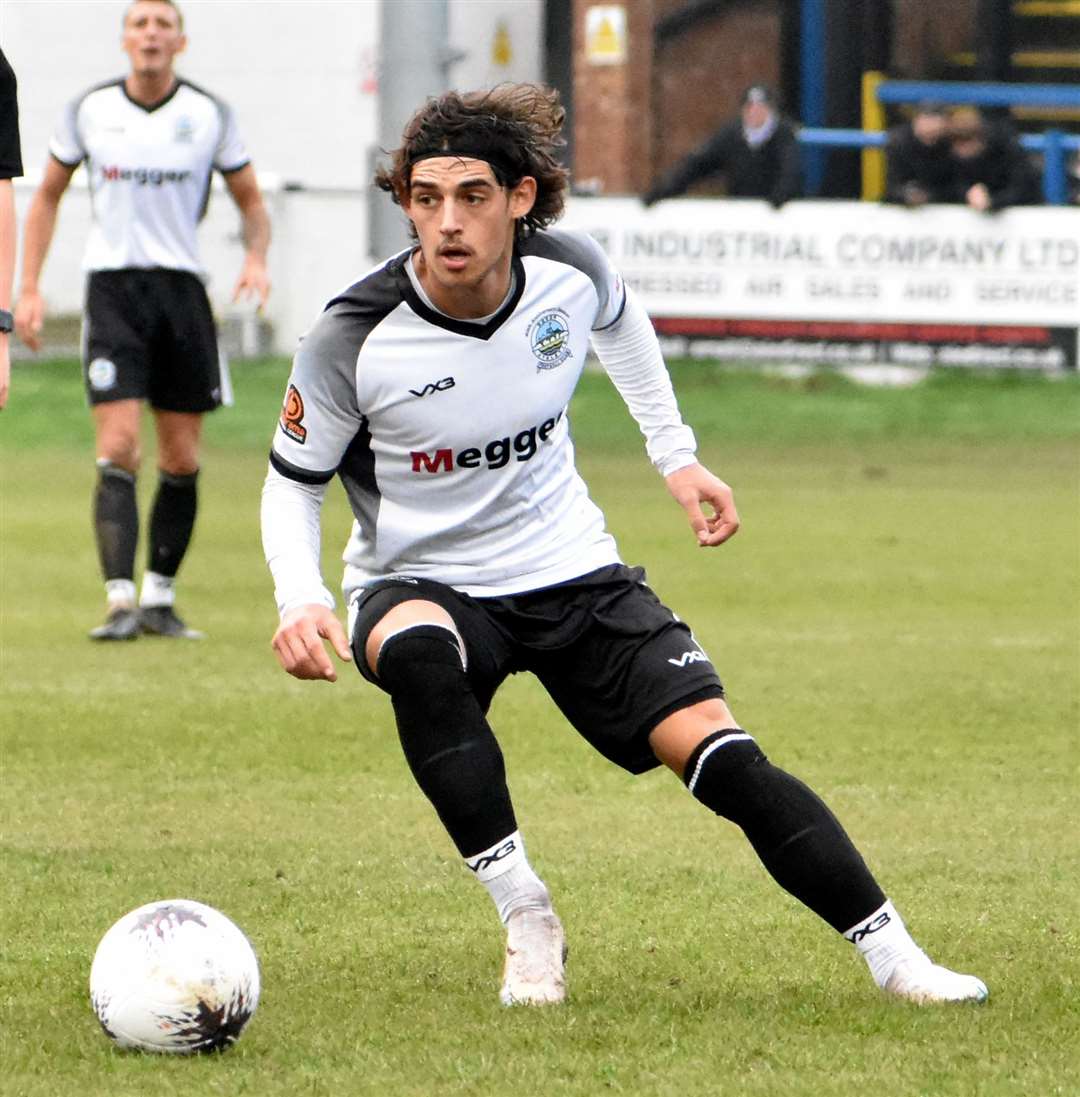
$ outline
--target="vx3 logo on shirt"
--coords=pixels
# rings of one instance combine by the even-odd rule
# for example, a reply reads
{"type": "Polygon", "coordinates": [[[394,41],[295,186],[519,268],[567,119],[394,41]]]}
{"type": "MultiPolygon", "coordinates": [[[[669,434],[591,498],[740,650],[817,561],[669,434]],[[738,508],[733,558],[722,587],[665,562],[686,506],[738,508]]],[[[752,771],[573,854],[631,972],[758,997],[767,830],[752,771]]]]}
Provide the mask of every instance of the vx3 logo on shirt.
{"type": "Polygon", "coordinates": [[[419,390],[413,389],[409,389],[410,394],[416,397],[421,398],[433,393],[445,391],[451,388],[455,387],[455,380],[451,375],[438,381],[426,384],[419,390]]]}
{"type": "Polygon", "coordinates": [[[683,653],[678,659],[670,658],[667,661],[674,666],[683,667],[695,662],[708,662],[707,657],[702,650],[690,650],[683,653]]]}

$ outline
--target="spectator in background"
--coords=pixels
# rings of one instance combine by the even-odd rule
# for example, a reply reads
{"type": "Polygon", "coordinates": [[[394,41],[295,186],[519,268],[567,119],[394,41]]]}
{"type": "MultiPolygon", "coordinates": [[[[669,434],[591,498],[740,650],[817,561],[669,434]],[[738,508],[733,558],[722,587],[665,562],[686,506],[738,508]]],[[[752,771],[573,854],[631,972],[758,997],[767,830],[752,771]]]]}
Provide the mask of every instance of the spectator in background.
{"type": "Polygon", "coordinates": [[[944,105],[925,100],[917,106],[910,120],[896,127],[890,132],[886,149],[887,180],[885,200],[911,207],[951,201],[953,169],[948,132],[948,117],[944,105]]]}
{"type": "Polygon", "coordinates": [[[1040,197],[1037,177],[1016,136],[1003,126],[991,123],[974,107],[959,107],[950,114],[948,127],[953,181],[952,201],[962,203],[979,212],[990,212],[1017,205],[1038,204],[1040,197]]]}
{"type": "Polygon", "coordinates": [[[767,199],[775,208],[799,195],[801,190],[798,146],[794,126],[779,114],[773,94],[764,85],[756,84],[748,88],[742,96],[740,116],[727,123],[711,138],[650,188],[644,199],[646,205],[684,193],[691,185],[709,176],[722,175],[727,195],[731,197],[767,199]]]}
{"type": "Polygon", "coordinates": [[[13,318],[10,310],[15,258],[15,216],[12,178],[23,175],[18,122],[17,91],[15,74],[0,49],[0,410],[7,404],[10,380],[10,359],[9,336],[13,328],[13,318]]]}

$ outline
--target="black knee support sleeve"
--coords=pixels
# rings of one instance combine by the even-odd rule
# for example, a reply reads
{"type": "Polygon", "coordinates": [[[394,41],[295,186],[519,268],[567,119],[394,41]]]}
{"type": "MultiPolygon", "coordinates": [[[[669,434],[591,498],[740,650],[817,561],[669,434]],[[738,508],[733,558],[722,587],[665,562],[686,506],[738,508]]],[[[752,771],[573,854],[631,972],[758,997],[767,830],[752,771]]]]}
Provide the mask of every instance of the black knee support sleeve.
{"type": "Polygon", "coordinates": [[[191,540],[197,509],[197,472],[179,475],[161,472],[157,491],[150,519],[147,569],[167,577],[175,577],[191,540]]]}
{"type": "Polygon", "coordinates": [[[108,461],[98,461],[98,479],[95,490],[93,509],[93,524],[102,572],[106,580],[133,579],[138,531],[138,516],[136,496],[136,478],[134,474],[108,461]]]}
{"type": "Polygon", "coordinates": [[[690,756],[683,777],[691,793],[714,812],[740,826],[769,873],[783,887],[841,933],[886,899],[843,827],[819,797],[802,782],[772,764],[749,735],[740,729],[725,729],[706,738],[690,756]]]}
{"type": "Polygon", "coordinates": [[[429,799],[462,856],[488,848],[517,828],[505,777],[505,767],[500,748],[468,683],[456,634],[442,625],[422,624],[392,634],[381,646],[375,670],[379,683],[390,695],[403,751],[417,783],[429,799]]]}

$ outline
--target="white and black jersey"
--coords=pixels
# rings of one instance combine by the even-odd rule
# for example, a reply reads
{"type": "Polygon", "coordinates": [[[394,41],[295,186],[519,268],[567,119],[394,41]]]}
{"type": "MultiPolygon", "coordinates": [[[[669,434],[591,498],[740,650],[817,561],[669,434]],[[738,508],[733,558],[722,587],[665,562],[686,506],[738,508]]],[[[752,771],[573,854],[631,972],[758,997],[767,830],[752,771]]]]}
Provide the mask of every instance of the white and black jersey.
{"type": "Polygon", "coordinates": [[[123,78],[95,87],[77,97],[66,109],[49,145],[51,155],[67,167],[86,163],[92,200],[93,223],[84,258],[84,270],[93,271],[139,268],[161,268],[202,274],[195,232],[206,208],[212,171],[234,172],[250,162],[230,111],[220,100],[184,80],[178,80],[171,93],[158,104],[147,108],[128,97],[123,78]]]}
{"type": "Polygon", "coordinates": [[[273,448],[264,513],[264,537],[281,608],[319,599],[316,540],[308,539],[307,562],[277,545],[296,545],[296,508],[273,498],[282,478],[298,487],[322,485],[339,474],[356,518],[346,554],[345,594],[392,574],[433,579],[475,596],[503,595],[550,586],[620,560],[615,545],[576,468],[566,410],[586,360],[591,337],[599,348],[606,333],[622,331],[642,341],[615,380],[647,436],[651,457],[665,473],[693,461],[694,436],[681,422],[651,327],[596,243],[581,233],[549,230],[522,242],[514,254],[511,292],[496,313],[479,323],[454,319],[434,309],[420,291],[406,251],[332,300],[298,350],[273,448]]]}

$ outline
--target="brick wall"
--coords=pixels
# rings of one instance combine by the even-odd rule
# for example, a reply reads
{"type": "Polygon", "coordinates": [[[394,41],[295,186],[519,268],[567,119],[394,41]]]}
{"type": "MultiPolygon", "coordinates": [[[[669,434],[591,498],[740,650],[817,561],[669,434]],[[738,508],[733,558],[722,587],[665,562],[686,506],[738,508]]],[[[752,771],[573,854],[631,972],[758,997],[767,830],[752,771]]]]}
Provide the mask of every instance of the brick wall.
{"type": "MultiPolygon", "coordinates": [[[[737,114],[739,93],[750,83],[763,82],[782,88],[781,7],[796,0],[748,0],[718,12],[653,50],[653,27],[666,16],[687,7],[687,0],[623,0],[628,22],[628,62],[620,66],[598,66],[586,62],[584,44],[586,12],[597,0],[573,0],[574,40],[575,180],[609,194],[642,192],[656,178],[703,141],[723,121],[737,114]]],[[[892,75],[910,78],[937,78],[949,54],[973,47],[976,0],[893,0],[892,75]]],[[[798,104],[784,104],[788,114],[797,117],[798,104]]],[[[717,186],[703,183],[700,193],[716,192],[717,186]]]]}

